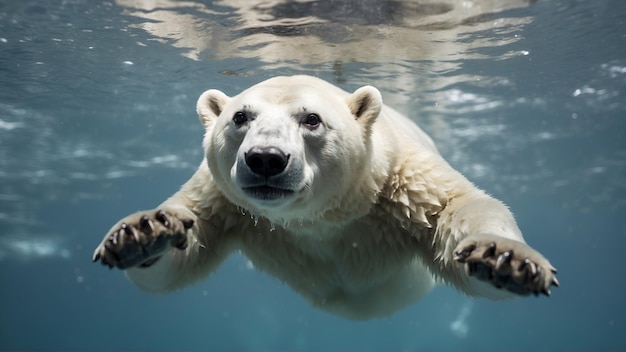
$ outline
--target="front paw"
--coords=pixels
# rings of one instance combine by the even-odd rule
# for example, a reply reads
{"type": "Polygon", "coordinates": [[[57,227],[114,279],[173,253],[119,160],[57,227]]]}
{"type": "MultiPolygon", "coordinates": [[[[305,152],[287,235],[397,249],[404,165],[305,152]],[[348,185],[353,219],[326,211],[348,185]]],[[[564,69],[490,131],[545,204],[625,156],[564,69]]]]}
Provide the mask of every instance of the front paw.
{"type": "Polygon", "coordinates": [[[183,218],[177,214],[164,210],[156,210],[136,213],[124,219],[111,229],[102,242],[96,249],[93,256],[93,261],[100,261],[111,268],[116,267],[122,270],[137,266],[148,266],[156,262],[162,254],[172,246],[181,249],[187,248],[187,230],[193,226],[195,220],[183,218]]]}
{"type": "Polygon", "coordinates": [[[466,238],[459,243],[455,250],[453,259],[464,264],[468,275],[473,276],[480,280],[490,282],[497,288],[503,288],[520,295],[541,294],[550,295],[550,285],[559,286],[556,276],[556,269],[539,253],[524,243],[501,237],[490,235],[474,235],[466,238]]]}

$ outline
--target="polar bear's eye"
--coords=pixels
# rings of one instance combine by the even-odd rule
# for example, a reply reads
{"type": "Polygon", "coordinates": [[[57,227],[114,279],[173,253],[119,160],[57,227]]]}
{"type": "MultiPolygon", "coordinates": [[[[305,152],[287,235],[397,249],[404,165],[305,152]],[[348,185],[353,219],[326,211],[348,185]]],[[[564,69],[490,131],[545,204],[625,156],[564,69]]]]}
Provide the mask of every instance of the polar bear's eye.
{"type": "Polygon", "coordinates": [[[236,126],[239,126],[248,121],[248,114],[242,111],[239,111],[234,114],[233,119],[232,119],[236,126]]]}
{"type": "Polygon", "coordinates": [[[302,123],[307,127],[310,129],[314,129],[318,127],[320,125],[321,121],[320,116],[314,113],[310,113],[303,119],[302,123]]]}

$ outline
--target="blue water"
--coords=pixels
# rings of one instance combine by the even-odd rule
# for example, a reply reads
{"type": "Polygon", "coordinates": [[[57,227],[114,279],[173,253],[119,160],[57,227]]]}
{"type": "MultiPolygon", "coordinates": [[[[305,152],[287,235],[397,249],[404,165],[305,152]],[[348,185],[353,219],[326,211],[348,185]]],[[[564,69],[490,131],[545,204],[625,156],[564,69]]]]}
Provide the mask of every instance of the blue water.
{"type": "Polygon", "coordinates": [[[451,351],[626,350],[626,277],[621,264],[626,246],[626,2],[620,0],[460,1],[302,1],[272,0],[253,7],[251,1],[176,2],[171,0],[98,2],[85,0],[21,1],[0,0],[0,350],[156,350],[451,351]],[[156,206],[189,178],[202,158],[202,129],[194,112],[195,100],[207,88],[218,88],[231,95],[270,76],[296,73],[317,75],[350,90],[369,83],[380,88],[386,102],[415,119],[434,138],[445,157],[475,183],[511,206],[528,242],[546,255],[559,270],[560,285],[551,296],[499,302],[468,298],[448,287],[439,287],[425,299],[387,319],[359,322],[346,321],[313,309],[281,283],[250,268],[244,257],[234,256],[208,280],[165,297],[141,293],[119,272],[91,263],[92,251],[112,224],[131,212],[156,206]]]}

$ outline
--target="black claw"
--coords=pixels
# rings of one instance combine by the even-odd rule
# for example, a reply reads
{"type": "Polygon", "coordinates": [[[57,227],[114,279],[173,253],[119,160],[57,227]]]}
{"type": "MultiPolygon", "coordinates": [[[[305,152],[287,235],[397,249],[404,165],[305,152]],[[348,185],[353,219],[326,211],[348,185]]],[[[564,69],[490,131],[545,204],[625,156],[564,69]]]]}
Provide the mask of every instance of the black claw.
{"type": "Polygon", "coordinates": [[[522,271],[523,270],[531,263],[530,259],[527,258],[523,260],[518,267],[518,271],[522,271]]]}
{"type": "Polygon", "coordinates": [[[144,216],[141,216],[140,220],[140,224],[141,226],[145,226],[149,224],[149,219],[147,215],[142,215],[144,216]]]}
{"type": "Polygon", "coordinates": [[[496,251],[496,244],[493,242],[491,242],[488,247],[483,254],[482,258],[486,258],[494,256],[496,251]]]}
{"type": "Polygon", "coordinates": [[[126,234],[128,236],[133,238],[135,242],[140,243],[140,238],[135,227],[129,225],[123,224],[122,223],[122,228],[126,234]]]}
{"type": "Polygon", "coordinates": [[[139,223],[141,231],[149,235],[152,234],[153,230],[153,226],[151,221],[150,220],[147,215],[143,215],[140,219],[139,223]]]}
{"type": "Polygon", "coordinates": [[[113,232],[109,235],[109,236],[107,240],[108,240],[108,242],[115,244],[117,241],[117,231],[113,232]]]}
{"type": "Polygon", "coordinates": [[[131,235],[132,233],[131,225],[130,227],[127,223],[122,223],[121,226],[121,230],[123,230],[127,235],[131,235]]]}
{"type": "Polygon", "coordinates": [[[514,251],[511,250],[504,252],[498,257],[495,266],[496,271],[501,269],[503,265],[508,264],[510,263],[513,257],[513,252],[514,251]]]}
{"type": "Polygon", "coordinates": [[[551,283],[553,285],[557,287],[561,286],[560,285],[556,277],[553,277],[551,283]]]}
{"type": "Polygon", "coordinates": [[[169,222],[166,215],[165,214],[162,210],[160,210],[155,214],[155,218],[163,224],[164,226],[169,227],[169,222]]]}
{"type": "Polygon", "coordinates": [[[471,244],[463,249],[454,253],[453,259],[457,261],[463,262],[476,248],[476,244],[471,244]]]}
{"type": "Polygon", "coordinates": [[[99,260],[101,256],[100,257],[100,252],[98,251],[94,253],[92,260],[92,262],[95,262],[99,260]]]}
{"type": "Polygon", "coordinates": [[[188,229],[192,227],[194,223],[194,220],[190,219],[186,219],[188,220],[183,220],[182,222],[185,229],[188,229]]]}
{"type": "Polygon", "coordinates": [[[547,288],[543,288],[542,291],[543,294],[549,297],[551,295],[551,291],[547,288]]]}

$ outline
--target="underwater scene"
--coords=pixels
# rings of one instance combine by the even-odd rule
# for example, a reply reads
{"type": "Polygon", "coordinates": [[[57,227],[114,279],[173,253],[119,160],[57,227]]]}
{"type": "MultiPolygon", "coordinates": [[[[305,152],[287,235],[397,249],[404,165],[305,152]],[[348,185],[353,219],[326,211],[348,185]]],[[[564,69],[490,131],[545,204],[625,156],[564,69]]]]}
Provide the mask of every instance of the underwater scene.
{"type": "Polygon", "coordinates": [[[611,351],[626,350],[626,274],[620,269],[626,243],[626,133],[626,2],[619,0],[267,0],[217,0],[213,1],[139,0],[90,1],[84,0],[0,0],[0,351],[611,351]],[[198,97],[207,89],[219,89],[231,97],[270,77],[299,74],[313,75],[350,92],[368,84],[380,90],[384,103],[412,119],[432,138],[442,156],[476,186],[508,205],[528,244],[547,257],[558,271],[559,287],[550,287],[551,294],[503,300],[473,298],[442,282],[419,301],[386,317],[354,321],[317,309],[280,280],[258,269],[240,251],[232,255],[209,277],[165,295],[140,291],[119,269],[92,262],[93,252],[116,221],[134,212],[157,207],[192,176],[204,158],[204,129],[195,110],[198,97]]]}

